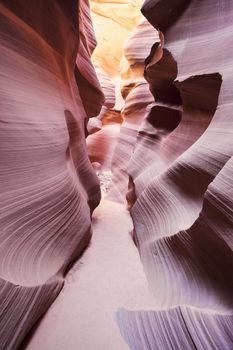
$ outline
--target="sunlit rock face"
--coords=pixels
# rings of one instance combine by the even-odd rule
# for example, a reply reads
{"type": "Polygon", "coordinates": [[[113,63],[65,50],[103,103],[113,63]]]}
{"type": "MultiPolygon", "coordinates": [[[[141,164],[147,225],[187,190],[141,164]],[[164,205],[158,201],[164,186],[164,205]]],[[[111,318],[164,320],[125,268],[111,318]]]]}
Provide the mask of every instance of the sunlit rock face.
{"type": "Polygon", "coordinates": [[[90,4],[93,22],[98,44],[92,57],[93,62],[97,62],[100,68],[106,72],[109,77],[114,78],[120,75],[120,63],[123,53],[123,48],[124,42],[138,23],[141,17],[140,10],[143,0],[119,0],[115,1],[109,0],[91,0],[90,4]]]}
{"type": "Polygon", "coordinates": [[[139,250],[155,305],[153,310],[136,312],[123,310],[118,313],[118,320],[121,332],[131,349],[231,349],[233,345],[233,288],[232,273],[233,263],[232,242],[233,212],[231,179],[233,175],[232,152],[233,154],[232,99],[230,92],[233,82],[232,53],[233,41],[232,37],[233,27],[232,17],[233,11],[233,4],[228,1],[160,1],[150,0],[145,2],[142,11],[152,25],[160,30],[160,41],[155,42],[145,62],[145,76],[155,100],[145,119],[134,143],[133,154],[127,165],[127,172],[130,177],[130,188],[128,198],[134,225],[135,234],[134,238],[139,250]]]}
{"type": "MultiPolygon", "coordinates": [[[[120,0],[116,1],[94,0],[90,0],[91,15],[97,41],[97,45],[92,55],[92,59],[105,97],[105,102],[101,110],[100,114],[90,119],[87,127],[89,135],[98,132],[87,139],[88,151],[89,155],[92,160],[97,160],[101,161],[101,165],[104,169],[108,168],[110,170],[112,167],[112,159],[122,118],[121,110],[124,104],[120,91],[120,86],[121,62],[124,50],[124,44],[142,17],[140,10],[142,4],[142,0],[120,0]]],[[[121,198],[126,198],[123,192],[121,198]]],[[[114,194],[113,198],[116,198],[116,194],[114,194]]]]}
{"type": "Polygon", "coordinates": [[[0,45],[1,77],[0,92],[1,96],[0,133],[0,220],[1,234],[0,257],[0,303],[1,307],[0,330],[0,349],[16,349],[28,331],[54,300],[63,286],[63,276],[69,264],[80,255],[89,242],[91,234],[91,226],[90,213],[100,201],[99,183],[87,155],[85,141],[85,127],[87,116],[98,115],[104,100],[90,57],[95,45],[95,40],[89,16],[89,7],[87,1],[82,1],[78,7],[75,1],[41,1],[37,2],[14,0],[16,1],[0,1],[0,45]]]}
{"type": "MultiPolygon", "coordinates": [[[[89,120],[87,127],[88,132],[90,136],[87,139],[88,153],[91,160],[100,162],[102,169],[111,171],[113,155],[119,132],[120,125],[123,121],[121,112],[124,102],[120,92],[120,75],[121,69],[120,64],[123,54],[123,47],[125,42],[136,26],[142,16],[140,9],[142,4],[142,0],[120,0],[116,1],[92,0],[90,2],[92,20],[97,40],[97,45],[93,53],[92,58],[105,98],[105,100],[100,113],[89,120]]],[[[122,192],[124,199],[126,195],[122,192]]]]}

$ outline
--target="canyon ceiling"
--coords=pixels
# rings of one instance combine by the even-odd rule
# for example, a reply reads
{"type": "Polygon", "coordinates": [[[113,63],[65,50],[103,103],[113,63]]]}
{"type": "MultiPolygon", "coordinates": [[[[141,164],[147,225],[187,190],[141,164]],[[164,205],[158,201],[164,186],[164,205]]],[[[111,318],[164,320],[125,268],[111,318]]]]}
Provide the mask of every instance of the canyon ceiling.
{"type": "Polygon", "coordinates": [[[134,0],[45,0],[41,1],[19,0],[0,0],[0,350],[26,349],[31,350],[182,350],[233,350],[233,345],[233,119],[233,0],[134,0]]]}

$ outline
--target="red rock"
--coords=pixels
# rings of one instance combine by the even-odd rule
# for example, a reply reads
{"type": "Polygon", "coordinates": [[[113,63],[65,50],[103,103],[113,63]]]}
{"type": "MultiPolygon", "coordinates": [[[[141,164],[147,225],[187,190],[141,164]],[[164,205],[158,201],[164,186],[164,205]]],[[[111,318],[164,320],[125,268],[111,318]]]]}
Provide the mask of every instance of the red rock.
{"type": "Polygon", "coordinates": [[[91,236],[91,226],[90,213],[100,201],[99,183],[86,152],[84,122],[88,115],[98,114],[103,103],[103,96],[90,59],[95,42],[88,17],[88,6],[86,2],[81,3],[78,16],[77,3],[70,1],[48,1],[36,2],[16,0],[12,2],[2,1],[0,6],[1,94],[0,163],[0,191],[1,195],[0,210],[1,241],[0,256],[0,300],[1,310],[0,333],[0,349],[16,349],[29,330],[46,310],[59,293],[64,282],[64,275],[70,263],[80,255],[87,245],[91,236]],[[74,75],[76,56],[78,71],[82,84],[77,86],[74,75]],[[93,105],[84,104],[89,98],[93,105]],[[83,90],[87,83],[88,89],[83,90]]]}

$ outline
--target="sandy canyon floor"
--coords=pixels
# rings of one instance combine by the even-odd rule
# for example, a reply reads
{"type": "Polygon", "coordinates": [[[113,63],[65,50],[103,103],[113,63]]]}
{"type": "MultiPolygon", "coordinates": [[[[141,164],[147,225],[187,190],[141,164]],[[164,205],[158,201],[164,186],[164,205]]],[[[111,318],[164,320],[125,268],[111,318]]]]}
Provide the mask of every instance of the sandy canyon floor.
{"type": "Polygon", "coordinates": [[[34,335],[27,346],[27,350],[62,350],[66,349],[73,350],[77,349],[84,350],[121,350],[129,349],[120,334],[115,318],[115,314],[120,307],[133,309],[139,307],[146,299],[148,303],[146,281],[139,255],[131,237],[132,223],[129,213],[123,204],[112,202],[103,198],[100,205],[95,211],[93,217],[93,235],[90,245],[79,260],[68,273],[64,288],[44,317],[34,335]]]}

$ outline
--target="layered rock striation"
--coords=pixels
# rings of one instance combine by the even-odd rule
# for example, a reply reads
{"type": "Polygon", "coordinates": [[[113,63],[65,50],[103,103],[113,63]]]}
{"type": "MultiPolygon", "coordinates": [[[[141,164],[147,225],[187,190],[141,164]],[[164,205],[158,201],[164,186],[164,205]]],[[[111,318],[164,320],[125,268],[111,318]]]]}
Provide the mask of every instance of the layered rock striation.
{"type": "MultiPolygon", "coordinates": [[[[130,236],[124,237],[131,227],[129,218],[121,205],[106,200],[97,213],[95,226],[99,236],[83,260],[86,265],[81,274],[81,288],[78,282],[66,291],[62,304],[58,303],[29,347],[41,347],[40,334],[48,334],[46,326],[54,322],[54,314],[66,309],[66,299],[71,308],[78,304],[86,320],[85,326],[79,319],[79,330],[85,329],[82,340],[85,348],[96,341],[106,347],[104,326],[110,325],[108,339],[116,339],[120,347],[124,338],[131,350],[170,349],[229,350],[233,348],[233,270],[232,236],[233,218],[232,191],[233,161],[232,100],[233,70],[232,62],[233,2],[224,0],[146,0],[142,8],[143,19],[139,13],[140,1],[91,1],[92,16],[99,43],[95,52],[96,42],[88,1],[61,0],[36,2],[16,0],[12,2],[3,0],[0,5],[1,94],[0,135],[0,302],[0,349],[18,349],[27,334],[56,298],[63,287],[65,275],[71,265],[87,247],[92,234],[91,215],[100,200],[99,176],[108,198],[121,203],[127,202],[133,222],[133,239],[138,249],[149,287],[150,295],[144,294],[144,275],[137,265],[139,261],[130,236]],[[88,285],[93,297],[90,304],[96,312],[91,323],[92,332],[97,319],[99,332],[89,345],[88,310],[88,285]],[[120,309],[120,302],[126,304],[122,286],[126,278],[129,293],[135,292],[132,299],[140,300],[140,307],[120,309]],[[131,250],[129,268],[124,275],[124,266],[110,260],[123,256],[127,262],[126,246],[131,250]],[[119,305],[116,319],[123,338],[119,338],[111,317],[119,305]],[[121,74],[121,93],[124,100],[123,109],[116,89],[121,74]],[[82,296],[78,303],[69,299],[69,289],[74,297],[82,296]],[[125,226],[118,238],[114,239],[123,221],[125,226]],[[104,300],[109,293],[108,309],[103,308],[104,300]],[[135,278],[135,266],[140,270],[139,279],[135,278]],[[109,277],[103,282],[101,278],[104,270],[109,277]],[[114,279],[110,273],[111,265],[115,272],[114,279]],[[116,244],[111,255],[111,244],[116,244]]],[[[56,344],[54,332],[49,346],[56,344]]],[[[59,328],[63,327],[62,317],[59,313],[59,328]]],[[[71,334],[77,329],[73,319],[71,334]]],[[[71,319],[67,310],[66,319],[71,319]]]]}
{"type": "Polygon", "coordinates": [[[109,194],[109,198],[121,202],[125,202],[129,179],[129,174],[127,171],[128,164],[133,152],[134,147],[137,142],[137,136],[142,123],[148,113],[150,106],[155,101],[149,89],[149,86],[143,75],[144,71],[144,61],[146,56],[149,55],[151,47],[156,40],[158,40],[158,33],[147,20],[142,18],[140,22],[126,42],[124,48],[124,55],[121,61],[121,93],[125,102],[121,111],[123,121],[119,135],[118,142],[115,149],[112,165],[113,179],[111,188],[109,194]],[[141,38],[143,38],[143,46],[141,43],[141,38]]]}
{"type": "Polygon", "coordinates": [[[36,2],[16,0],[12,2],[8,1],[0,1],[0,41],[1,81],[0,92],[1,96],[0,135],[0,220],[1,234],[0,257],[0,303],[1,307],[0,330],[0,349],[16,349],[30,329],[45,311],[60,292],[64,282],[64,275],[70,263],[80,255],[87,245],[91,236],[91,213],[100,201],[99,183],[87,155],[85,140],[85,128],[88,116],[98,115],[104,100],[90,57],[96,43],[90,19],[88,2],[60,1],[62,0],[36,2]]]}
{"type": "Polygon", "coordinates": [[[231,33],[233,5],[227,1],[160,1],[150,0],[143,3],[142,12],[153,26],[159,30],[160,40],[152,46],[150,54],[146,59],[144,75],[155,99],[155,103],[144,118],[133,147],[133,153],[126,166],[130,177],[128,199],[134,224],[134,239],[138,247],[154,301],[154,309],[150,311],[140,311],[136,312],[123,310],[118,313],[118,320],[122,333],[131,349],[231,349],[233,345],[233,286],[231,277],[233,264],[232,241],[232,188],[231,184],[233,144],[231,113],[232,99],[229,92],[233,82],[231,33]]]}

